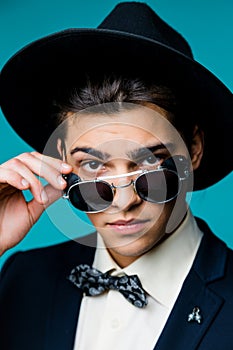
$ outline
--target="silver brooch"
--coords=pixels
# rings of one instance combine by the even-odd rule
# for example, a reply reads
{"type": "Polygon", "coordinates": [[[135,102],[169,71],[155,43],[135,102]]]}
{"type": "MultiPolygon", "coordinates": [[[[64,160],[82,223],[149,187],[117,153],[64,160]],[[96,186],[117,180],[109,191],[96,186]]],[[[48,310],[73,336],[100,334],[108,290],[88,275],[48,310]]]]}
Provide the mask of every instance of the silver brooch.
{"type": "Polygon", "coordinates": [[[202,317],[200,313],[200,309],[198,307],[194,307],[196,308],[193,308],[192,313],[191,312],[188,316],[188,322],[192,322],[193,321],[198,323],[199,325],[202,321],[202,317]]]}

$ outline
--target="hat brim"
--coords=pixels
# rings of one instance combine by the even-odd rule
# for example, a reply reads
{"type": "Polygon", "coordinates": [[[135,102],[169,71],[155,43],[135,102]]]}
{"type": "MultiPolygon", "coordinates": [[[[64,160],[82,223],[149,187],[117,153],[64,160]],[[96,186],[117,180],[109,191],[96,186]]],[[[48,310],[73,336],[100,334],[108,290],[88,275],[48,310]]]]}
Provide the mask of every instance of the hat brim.
{"type": "Polygon", "coordinates": [[[205,133],[205,150],[202,164],[195,174],[194,190],[208,187],[216,183],[232,171],[233,159],[232,144],[231,140],[233,127],[233,120],[231,116],[233,108],[232,93],[221,81],[202,65],[177,51],[156,41],[137,36],[116,31],[101,29],[69,29],[45,37],[30,44],[15,54],[5,65],[2,70],[0,80],[0,100],[2,111],[13,128],[27,143],[38,151],[42,152],[55,127],[53,120],[48,118],[53,90],[62,84],[73,85],[86,74],[90,73],[111,72],[129,73],[130,71],[142,73],[158,80],[158,77],[162,77],[164,81],[181,91],[187,92],[188,88],[192,94],[196,94],[195,105],[195,110],[209,109],[210,113],[205,113],[202,126],[205,133]]]}

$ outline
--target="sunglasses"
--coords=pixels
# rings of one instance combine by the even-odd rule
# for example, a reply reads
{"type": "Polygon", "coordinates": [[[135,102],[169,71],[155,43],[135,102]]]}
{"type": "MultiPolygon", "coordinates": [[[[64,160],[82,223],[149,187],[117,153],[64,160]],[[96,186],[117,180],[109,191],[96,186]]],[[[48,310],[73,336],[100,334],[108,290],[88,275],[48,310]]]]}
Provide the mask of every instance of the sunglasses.
{"type": "Polygon", "coordinates": [[[82,180],[78,175],[71,173],[62,177],[67,181],[67,186],[64,191],[63,198],[68,199],[75,208],[87,213],[96,213],[104,211],[112,205],[116,189],[128,187],[132,185],[135,192],[142,200],[158,204],[162,204],[171,201],[177,197],[181,190],[182,182],[188,178],[190,173],[188,169],[188,162],[186,158],[182,156],[174,156],[167,159],[154,170],[140,170],[124,174],[112,176],[99,177],[93,180],[82,180]],[[129,183],[121,185],[115,185],[106,181],[107,180],[115,179],[125,177],[134,176],[138,175],[135,180],[130,180],[129,183]]]}

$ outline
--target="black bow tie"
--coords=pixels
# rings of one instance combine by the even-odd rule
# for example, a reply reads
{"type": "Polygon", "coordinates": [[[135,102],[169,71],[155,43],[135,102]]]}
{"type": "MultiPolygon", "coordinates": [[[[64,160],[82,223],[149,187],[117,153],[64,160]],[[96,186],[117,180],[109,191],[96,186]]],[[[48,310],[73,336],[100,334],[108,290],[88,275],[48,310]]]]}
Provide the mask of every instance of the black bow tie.
{"type": "Polygon", "coordinates": [[[127,300],[135,306],[141,308],[145,307],[147,304],[147,298],[145,292],[142,287],[141,283],[137,275],[124,275],[120,277],[116,276],[111,276],[109,272],[103,273],[96,269],[89,266],[85,264],[82,264],[75,267],[71,272],[68,279],[78,287],[82,289],[87,296],[96,296],[110,289],[119,291],[127,300]]]}

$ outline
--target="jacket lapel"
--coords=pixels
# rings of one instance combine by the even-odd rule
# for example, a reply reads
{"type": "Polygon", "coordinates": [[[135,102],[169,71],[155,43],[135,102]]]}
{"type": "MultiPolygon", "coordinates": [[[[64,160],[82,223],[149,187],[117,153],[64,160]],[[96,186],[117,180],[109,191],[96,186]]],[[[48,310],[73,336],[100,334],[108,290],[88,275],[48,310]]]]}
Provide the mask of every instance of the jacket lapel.
{"type": "MultiPolygon", "coordinates": [[[[177,350],[182,350],[185,348],[191,350],[197,349],[198,345],[206,332],[209,326],[219,311],[223,302],[222,298],[214,292],[214,282],[223,276],[224,272],[227,250],[225,244],[220,241],[205,226],[200,228],[205,233],[192,268],[185,281],[181,291],[160,337],[154,349],[155,350],[165,350],[174,348],[177,350]],[[199,308],[202,319],[200,323],[193,321],[188,322],[188,317],[192,312],[195,307],[199,308]]],[[[64,255],[66,256],[60,265],[60,270],[55,282],[55,288],[54,299],[51,305],[50,313],[47,324],[46,346],[45,350],[60,349],[73,350],[75,336],[78,318],[82,297],[82,292],[66,279],[72,268],[81,263],[86,263],[91,265],[93,262],[95,249],[88,246],[82,247],[76,244],[77,248],[73,252],[69,249],[64,255]]]]}
{"type": "Polygon", "coordinates": [[[175,348],[176,350],[187,349],[192,350],[196,349],[211,323],[220,309],[223,303],[223,299],[213,291],[215,281],[224,275],[224,269],[226,261],[227,250],[225,244],[217,239],[202,222],[198,222],[200,227],[205,234],[203,238],[197,255],[192,268],[185,281],[179,296],[170,315],[162,333],[154,349],[155,350],[165,350],[175,348]],[[200,323],[194,320],[188,321],[189,316],[195,307],[200,308],[200,314],[202,318],[200,323]]]}
{"type": "Polygon", "coordinates": [[[47,324],[47,331],[45,345],[45,350],[58,349],[74,350],[73,349],[78,318],[82,297],[82,291],[73,285],[67,278],[70,273],[72,268],[81,263],[84,263],[92,265],[94,257],[95,248],[91,248],[90,246],[84,246],[74,243],[75,247],[64,253],[64,258],[60,266],[60,271],[55,283],[54,294],[54,299],[52,303],[47,324]]]}

